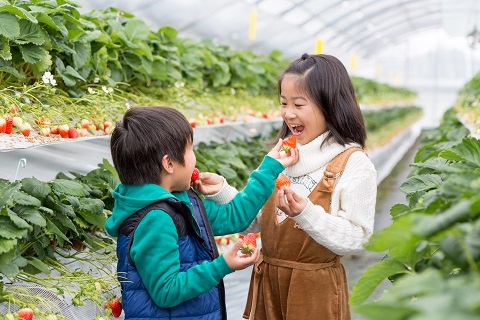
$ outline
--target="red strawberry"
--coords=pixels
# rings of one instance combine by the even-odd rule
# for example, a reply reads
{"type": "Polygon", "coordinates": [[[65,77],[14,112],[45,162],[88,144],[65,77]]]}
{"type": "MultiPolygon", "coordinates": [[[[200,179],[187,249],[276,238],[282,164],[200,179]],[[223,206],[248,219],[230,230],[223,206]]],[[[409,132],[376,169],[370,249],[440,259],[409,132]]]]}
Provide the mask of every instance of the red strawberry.
{"type": "Polygon", "coordinates": [[[28,320],[32,320],[33,318],[33,310],[29,308],[22,308],[17,312],[19,319],[28,320]]]}
{"type": "Polygon", "coordinates": [[[65,124],[58,126],[58,132],[62,138],[66,138],[68,134],[69,128],[69,126],[65,124]]]}
{"type": "Polygon", "coordinates": [[[81,127],[87,129],[89,128],[90,124],[88,120],[86,119],[82,119],[81,122],[81,127]]]}
{"type": "Polygon", "coordinates": [[[275,181],[275,184],[278,189],[279,189],[286,186],[290,186],[290,183],[291,185],[289,178],[284,174],[282,173],[281,172],[275,181]]]}
{"type": "Polygon", "coordinates": [[[8,116],[5,116],[6,126],[5,133],[10,134],[11,134],[13,126],[13,119],[10,115],[6,115],[8,116]]]}
{"type": "Polygon", "coordinates": [[[4,118],[0,118],[0,133],[5,133],[6,129],[6,120],[4,118]]]}
{"type": "Polygon", "coordinates": [[[26,137],[28,137],[30,134],[32,128],[30,124],[28,123],[23,123],[20,127],[22,134],[26,137]]]}
{"type": "Polygon", "coordinates": [[[54,126],[50,128],[50,133],[53,134],[59,134],[59,130],[58,126],[54,126]]]}
{"type": "Polygon", "coordinates": [[[105,309],[110,308],[112,313],[112,316],[116,318],[117,318],[121,315],[122,311],[122,305],[119,299],[117,298],[115,298],[111,300],[104,306],[105,309]]]}
{"type": "Polygon", "coordinates": [[[78,138],[79,134],[78,130],[75,128],[70,128],[67,133],[69,138],[78,138]]]}
{"type": "Polygon", "coordinates": [[[190,118],[189,121],[192,128],[196,128],[196,120],[194,118],[190,118]]]}
{"type": "Polygon", "coordinates": [[[191,182],[192,182],[196,181],[199,177],[200,172],[198,168],[194,168],[193,173],[192,171],[191,182]]]}
{"type": "Polygon", "coordinates": [[[244,253],[253,253],[257,247],[256,239],[256,235],[253,233],[249,233],[243,237],[243,246],[239,249],[244,253]]]}
{"type": "Polygon", "coordinates": [[[289,152],[291,148],[295,148],[296,146],[296,136],[291,136],[283,140],[282,146],[281,150],[282,150],[286,153],[288,153],[289,152]]]}

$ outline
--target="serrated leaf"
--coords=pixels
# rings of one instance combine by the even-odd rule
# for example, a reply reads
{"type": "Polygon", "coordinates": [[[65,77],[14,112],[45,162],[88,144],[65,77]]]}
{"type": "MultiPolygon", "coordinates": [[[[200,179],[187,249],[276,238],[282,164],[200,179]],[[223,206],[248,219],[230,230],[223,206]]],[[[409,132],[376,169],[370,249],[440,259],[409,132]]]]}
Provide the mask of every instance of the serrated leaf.
{"type": "Polygon", "coordinates": [[[98,199],[82,198],[80,200],[80,206],[77,212],[89,223],[98,227],[103,228],[106,221],[106,216],[103,214],[104,202],[98,199]]]}
{"type": "Polygon", "coordinates": [[[75,53],[73,56],[74,64],[75,68],[79,69],[83,67],[89,60],[90,56],[90,44],[88,43],[76,42],[74,44],[75,53]]]}
{"type": "Polygon", "coordinates": [[[0,254],[0,266],[10,264],[13,260],[15,256],[16,250],[16,248],[12,248],[11,250],[0,254]]]}
{"type": "Polygon", "coordinates": [[[80,197],[83,197],[87,195],[83,187],[80,183],[71,180],[57,179],[56,179],[51,182],[52,186],[52,189],[58,192],[63,193],[69,195],[80,197]]]}
{"type": "Polygon", "coordinates": [[[3,180],[7,182],[1,184],[0,187],[0,208],[7,207],[13,207],[14,203],[12,198],[13,194],[17,192],[21,188],[21,184],[19,181],[11,182],[7,181],[9,180],[3,180]]]}
{"type": "Polygon", "coordinates": [[[39,180],[33,177],[34,178],[25,178],[21,180],[22,184],[22,190],[28,194],[38,199],[45,199],[45,198],[51,191],[51,187],[45,182],[39,180]]]}
{"type": "Polygon", "coordinates": [[[40,28],[35,24],[29,21],[25,20],[19,20],[20,28],[20,35],[13,40],[18,44],[23,44],[32,43],[40,46],[45,42],[48,35],[40,28]]]}
{"type": "Polygon", "coordinates": [[[7,212],[8,216],[13,223],[19,228],[23,229],[27,229],[31,230],[32,228],[32,226],[26,221],[20,217],[13,211],[9,209],[7,209],[7,212]]]}
{"type": "Polygon", "coordinates": [[[135,19],[129,19],[125,25],[125,32],[129,40],[134,42],[139,41],[145,40],[149,37],[150,29],[146,23],[141,20],[135,19]]]}
{"type": "Polygon", "coordinates": [[[16,17],[12,14],[4,12],[0,12],[0,34],[11,40],[12,40],[16,38],[20,35],[20,26],[18,18],[16,17]]]}
{"type": "Polygon", "coordinates": [[[28,233],[28,230],[24,228],[19,228],[11,221],[9,217],[4,216],[0,216],[0,233],[1,237],[8,239],[16,239],[25,237],[28,233]]]}
{"type": "Polygon", "coordinates": [[[480,167],[480,140],[473,138],[469,137],[463,139],[462,142],[456,145],[449,150],[442,151],[440,154],[440,157],[449,156],[455,155],[453,160],[460,161],[467,161],[474,164],[478,167],[480,167]]]}
{"type": "Polygon", "coordinates": [[[401,245],[408,243],[412,236],[412,231],[411,214],[408,215],[404,215],[397,218],[394,223],[383,229],[375,231],[368,241],[365,245],[365,248],[370,251],[378,252],[382,252],[401,245]]]}
{"type": "Polygon", "coordinates": [[[78,235],[79,234],[76,227],[75,226],[70,218],[62,214],[56,214],[55,217],[62,225],[70,229],[76,234],[78,235]]]}
{"type": "Polygon", "coordinates": [[[442,184],[442,180],[440,176],[435,174],[426,174],[424,175],[417,175],[409,178],[400,186],[400,190],[405,193],[408,194],[414,193],[420,191],[424,191],[436,188],[442,184]]]}
{"type": "Polygon", "coordinates": [[[41,227],[45,227],[46,225],[46,220],[38,209],[25,206],[18,205],[14,207],[14,211],[23,219],[33,224],[41,227]]]}
{"type": "Polygon", "coordinates": [[[411,211],[410,207],[406,206],[408,205],[400,204],[396,204],[390,208],[390,215],[394,218],[401,215],[405,214],[407,212],[411,211]]]}
{"type": "Polygon", "coordinates": [[[8,239],[1,237],[0,238],[0,254],[6,253],[11,251],[15,249],[17,245],[18,241],[17,239],[8,239]]]}
{"type": "Polygon", "coordinates": [[[14,202],[20,205],[28,206],[37,207],[41,206],[41,201],[36,198],[30,195],[20,191],[14,193],[12,197],[14,202]]]}
{"type": "Polygon", "coordinates": [[[9,12],[21,18],[29,20],[32,23],[38,23],[37,19],[29,12],[21,7],[15,6],[8,4],[2,4],[0,7],[0,12],[9,12]]]}
{"type": "Polygon", "coordinates": [[[349,300],[349,305],[358,305],[364,302],[374,291],[382,281],[395,274],[404,273],[408,272],[404,265],[400,262],[388,257],[373,265],[366,270],[355,284],[352,289],[352,293],[349,300]]]}

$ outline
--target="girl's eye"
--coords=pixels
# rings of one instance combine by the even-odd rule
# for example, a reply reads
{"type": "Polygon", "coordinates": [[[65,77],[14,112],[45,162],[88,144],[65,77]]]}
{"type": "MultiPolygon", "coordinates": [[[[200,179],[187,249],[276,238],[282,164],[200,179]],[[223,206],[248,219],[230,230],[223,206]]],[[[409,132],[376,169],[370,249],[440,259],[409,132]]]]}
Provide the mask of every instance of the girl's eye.
{"type": "Polygon", "coordinates": [[[283,106],[286,106],[288,104],[285,102],[281,102],[282,107],[283,106]]]}
{"type": "Polygon", "coordinates": [[[295,108],[296,106],[298,108],[304,106],[300,104],[295,104],[295,108]]]}

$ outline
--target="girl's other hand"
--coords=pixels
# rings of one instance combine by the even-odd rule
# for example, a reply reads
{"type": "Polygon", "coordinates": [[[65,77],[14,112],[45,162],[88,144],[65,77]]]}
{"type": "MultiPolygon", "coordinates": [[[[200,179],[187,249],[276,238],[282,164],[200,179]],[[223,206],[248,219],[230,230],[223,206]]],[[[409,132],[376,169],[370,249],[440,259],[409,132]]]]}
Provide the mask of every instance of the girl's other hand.
{"type": "Polygon", "coordinates": [[[291,217],[297,216],[299,214],[304,210],[308,203],[308,199],[298,195],[294,192],[288,187],[282,187],[277,194],[277,207],[287,215],[291,217]]]}
{"type": "Polygon", "coordinates": [[[193,188],[197,190],[204,195],[213,195],[217,193],[222,189],[224,182],[223,177],[217,174],[209,172],[201,172],[198,179],[192,184],[193,188]]]}
{"type": "Polygon", "coordinates": [[[259,257],[260,249],[256,248],[252,254],[246,253],[248,254],[240,253],[239,255],[239,251],[243,244],[243,240],[239,239],[229,250],[224,253],[224,258],[227,263],[232,270],[242,270],[252,265],[257,261],[259,257]]]}
{"type": "Polygon", "coordinates": [[[283,141],[284,140],[280,139],[277,143],[267,155],[275,159],[281,163],[284,167],[288,167],[298,162],[299,158],[299,153],[297,148],[291,148],[289,152],[288,153],[280,152],[282,145],[283,141]]]}

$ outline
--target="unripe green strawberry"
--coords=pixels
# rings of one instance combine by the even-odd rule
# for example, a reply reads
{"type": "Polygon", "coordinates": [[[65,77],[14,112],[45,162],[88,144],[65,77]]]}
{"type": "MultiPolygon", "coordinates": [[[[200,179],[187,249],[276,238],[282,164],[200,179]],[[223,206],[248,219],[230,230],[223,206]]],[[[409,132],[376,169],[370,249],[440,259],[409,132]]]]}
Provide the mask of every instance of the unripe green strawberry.
{"type": "Polygon", "coordinates": [[[13,126],[18,127],[16,128],[20,128],[23,123],[23,122],[22,118],[18,117],[13,117],[13,126]]]}

